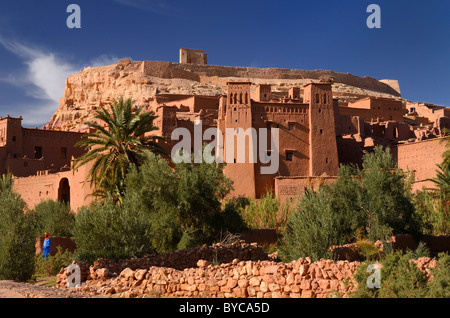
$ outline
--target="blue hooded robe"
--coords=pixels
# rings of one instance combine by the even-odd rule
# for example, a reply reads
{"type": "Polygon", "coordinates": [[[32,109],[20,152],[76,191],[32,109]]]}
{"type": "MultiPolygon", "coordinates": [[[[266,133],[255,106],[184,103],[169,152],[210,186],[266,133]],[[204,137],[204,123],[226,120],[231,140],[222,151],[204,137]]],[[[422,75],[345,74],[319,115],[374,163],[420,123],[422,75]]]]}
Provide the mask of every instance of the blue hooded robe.
{"type": "Polygon", "coordinates": [[[49,237],[44,239],[43,247],[43,251],[42,253],[44,257],[44,258],[48,258],[48,257],[50,254],[51,245],[51,241],[49,237]]]}

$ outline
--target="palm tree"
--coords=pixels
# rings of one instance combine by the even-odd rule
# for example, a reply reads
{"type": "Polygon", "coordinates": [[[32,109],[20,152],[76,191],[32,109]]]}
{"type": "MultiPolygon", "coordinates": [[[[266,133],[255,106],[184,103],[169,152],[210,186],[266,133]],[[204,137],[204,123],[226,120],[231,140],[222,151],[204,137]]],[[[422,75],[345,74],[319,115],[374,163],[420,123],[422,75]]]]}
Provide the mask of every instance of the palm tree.
{"type": "Polygon", "coordinates": [[[450,199],[450,168],[448,167],[444,164],[437,164],[438,170],[436,170],[436,177],[429,179],[426,180],[428,181],[432,181],[435,186],[435,188],[430,188],[428,189],[434,197],[445,199],[445,200],[450,199]]]}
{"type": "Polygon", "coordinates": [[[445,144],[445,150],[443,154],[442,155],[443,159],[442,166],[446,168],[450,168],[450,129],[446,128],[445,127],[442,131],[445,135],[445,139],[444,137],[440,142],[445,144]]]}
{"type": "Polygon", "coordinates": [[[95,132],[86,134],[83,139],[78,142],[76,146],[84,148],[87,152],[74,161],[74,170],[92,161],[94,161],[87,178],[92,182],[94,190],[93,195],[102,197],[111,196],[116,202],[120,202],[124,192],[124,180],[131,166],[140,166],[144,161],[148,152],[161,153],[167,153],[156,141],[165,139],[158,136],[144,136],[149,132],[159,129],[152,124],[156,117],[152,111],[143,112],[144,105],[133,111],[134,100],[129,99],[125,100],[121,96],[117,102],[114,98],[109,111],[103,107],[96,111],[95,118],[102,121],[104,125],[94,122],[86,122],[87,125],[95,129],[95,132]]]}
{"type": "Polygon", "coordinates": [[[13,178],[11,173],[9,171],[7,174],[3,174],[0,179],[0,193],[4,191],[8,191],[12,189],[13,183],[13,178]]]}

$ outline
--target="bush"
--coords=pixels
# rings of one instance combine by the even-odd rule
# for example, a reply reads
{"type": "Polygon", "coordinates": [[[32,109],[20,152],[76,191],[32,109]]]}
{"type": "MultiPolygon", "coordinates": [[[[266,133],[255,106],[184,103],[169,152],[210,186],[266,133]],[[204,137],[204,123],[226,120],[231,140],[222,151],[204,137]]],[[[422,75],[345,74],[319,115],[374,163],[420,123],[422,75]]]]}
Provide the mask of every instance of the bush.
{"type": "Polygon", "coordinates": [[[51,236],[73,236],[73,229],[75,221],[75,214],[73,213],[68,205],[62,202],[50,200],[46,200],[41,202],[34,207],[34,209],[28,212],[34,215],[38,228],[38,232],[42,235],[46,232],[50,233],[51,236]]]}
{"type": "Polygon", "coordinates": [[[54,256],[48,256],[47,258],[43,258],[42,254],[35,254],[35,275],[51,276],[55,276],[60,272],[61,268],[66,267],[71,264],[74,259],[74,253],[67,251],[63,251],[59,245],[58,250],[54,256]]]}
{"type": "Polygon", "coordinates": [[[240,210],[240,212],[244,221],[249,228],[256,229],[270,228],[280,230],[284,228],[286,224],[288,205],[286,204],[283,209],[280,209],[281,205],[280,202],[273,192],[269,191],[258,200],[254,199],[250,199],[247,205],[243,206],[240,210]]]}
{"type": "Polygon", "coordinates": [[[432,194],[424,187],[421,191],[417,191],[414,196],[413,201],[416,211],[416,222],[419,224],[422,234],[440,235],[450,233],[450,211],[448,201],[436,197],[432,194]]]}
{"type": "Polygon", "coordinates": [[[450,255],[443,253],[438,254],[438,262],[436,268],[431,268],[431,275],[433,276],[433,280],[428,283],[428,291],[427,296],[434,298],[450,298],[450,255]]]}
{"type": "Polygon", "coordinates": [[[368,288],[367,283],[368,275],[367,271],[368,263],[363,263],[359,266],[355,276],[358,286],[356,290],[348,296],[355,298],[410,298],[441,297],[447,298],[450,297],[450,256],[440,253],[436,268],[430,270],[434,280],[430,282],[427,277],[417,266],[412,260],[414,256],[412,252],[403,253],[401,252],[396,252],[386,256],[381,261],[381,275],[380,288],[368,288]]]}
{"type": "Polygon", "coordinates": [[[316,193],[310,190],[306,191],[290,213],[287,226],[284,232],[284,239],[280,248],[281,254],[287,261],[308,256],[314,259],[329,257],[329,246],[350,243],[354,240],[358,229],[362,229],[362,235],[370,241],[387,240],[392,234],[405,233],[410,233],[416,236],[418,231],[414,215],[414,207],[411,202],[410,189],[407,177],[396,166],[391,157],[389,149],[384,150],[380,147],[376,147],[374,153],[366,154],[363,158],[363,171],[353,166],[342,166],[339,170],[338,178],[335,183],[322,186],[316,193]]]}
{"type": "Polygon", "coordinates": [[[338,220],[328,198],[327,188],[322,188],[316,194],[311,190],[307,190],[303,195],[295,209],[291,213],[288,219],[288,226],[284,232],[282,245],[280,247],[280,256],[287,262],[303,257],[309,257],[314,261],[323,258],[331,258],[329,247],[339,242],[338,227],[338,220]]]}
{"type": "Polygon", "coordinates": [[[82,208],[78,213],[75,220],[74,239],[77,245],[76,256],[77,260],[84,261],[92,264],[96,259],[101,258],[121,259],[125,258],[140,257],[147,253],[153,252],[151,230],[151,225],[149,219],[142,213],[140,209],[135,209],[126,205],[119,207],[110,200],[108,200],[104,203],[95,202],[88,207],[82,208]]]}
{"type": "Polygon", "coordinates": [[[35,245],[36,235],[36,227],[33,218],[29,215],[24,213],[25,203],[20,196],[14,193],[10,190],[5,190],[0,192],[0,279],[5,279],[19,281],[26,281],[32,278],[34,270],[35,245]]]}
{"type": "Polygon", "coordinates": [[[222,201],[232,188],[230,180],[223,175],[223,166],[215,163],[185,164],[186,163],[176,164],[173,170],[166,160],[150,153],[147,161],[137,169],[133,169],[129,174],[126,181],[127,191],[123,200],[127,203],[128,197],[133,197],[134,209],[140,210],[151,222],[151,233],[155,234],[152,240],[155,250],[159,252],[172,251],[176,249],[193,247],[202,244],[208,244],[214,241],[222,230],[235,230],[240,228],[242,221],[231,206],[223,210],[222,201]]]}

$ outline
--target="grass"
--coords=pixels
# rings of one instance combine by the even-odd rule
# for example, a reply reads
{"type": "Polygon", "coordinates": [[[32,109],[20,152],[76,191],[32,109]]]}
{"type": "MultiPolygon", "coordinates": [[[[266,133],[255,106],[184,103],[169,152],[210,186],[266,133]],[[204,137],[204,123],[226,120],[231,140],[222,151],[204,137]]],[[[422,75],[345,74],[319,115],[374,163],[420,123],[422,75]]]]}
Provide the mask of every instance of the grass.
{"type": "Polygon", "coordinates": [[[57,285],[57,282],[56,275],[54,276],[50,276],[39,274],[35,274],[37,275],[34,275],[31,281],[29,281],[30,284],[48,287],[53,287],[57,285]]]}

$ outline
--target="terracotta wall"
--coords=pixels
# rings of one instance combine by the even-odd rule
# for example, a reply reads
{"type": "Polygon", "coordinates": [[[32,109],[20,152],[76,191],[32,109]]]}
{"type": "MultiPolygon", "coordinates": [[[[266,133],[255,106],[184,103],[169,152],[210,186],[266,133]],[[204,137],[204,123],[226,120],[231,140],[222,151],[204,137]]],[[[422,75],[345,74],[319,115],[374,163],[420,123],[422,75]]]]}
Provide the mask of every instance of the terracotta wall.
{"type": "Polygon", "coordinates": [[[397,159],[399,168],[405,171],[414,171],[415,177],[415,182],[413,186],[413,190],[418,190],[425,186],[432,186],[432,183],[425,180],[436,176],[437,163],[438,164],[442,162],[442,155],[445,150],[445,143],[441,142],[442,138],[435,138],[437,139],[426,140],[419,142],[400,145],[393,149],[394,157],[397,159]]]}
{"type": "MultiPolygon", "coordinates": [[[[71,238],[67,237],[59,237],[51,236],[50,239],[51,239],[50,248],[50,255],[53,256],[58,252],[58,248],[61,248],[62,251],[68,251],[73,253],[76,249],[76,245],[75,243],[71,238]]],[[[36,251],[36,254],[41,254],[43,249],[43,245],[45,237],[41,236],[36,239],[35,247],[36,251]]]]}
{"type": "Polygon", "coordinates": [[[28,208],[32,209],[35,205],[44,200],[48,200],[49,199],[57,201],[62,199],[59,191],[60,189],[62,180],[67,179],[70,189],[70,206],[75,212],[83,206],[89,204],[92,199],[91,195],[91,188],[89,183],[85,183],[90,166],[89,163],[75,171],[71,171],[73,170],[51,173],[48,171],[39,171],[37,175],[15,179],[13,185],[14,190],[21,195],[27,204],[28,208]]]}

